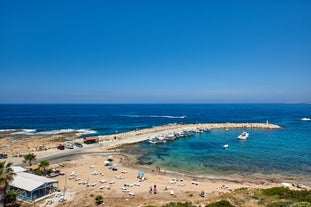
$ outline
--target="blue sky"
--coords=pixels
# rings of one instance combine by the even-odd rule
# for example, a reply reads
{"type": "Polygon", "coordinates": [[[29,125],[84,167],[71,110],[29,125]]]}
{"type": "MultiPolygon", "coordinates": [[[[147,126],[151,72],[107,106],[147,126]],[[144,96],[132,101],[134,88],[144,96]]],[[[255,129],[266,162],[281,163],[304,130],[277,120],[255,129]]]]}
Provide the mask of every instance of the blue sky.
{"type": "Polygon", "coordinates": [[[21,1],[1,0],[0,8],[0,103],[292,103],[311,102],[311,1],[294,0],[226,1],[160,1],[118,1],[21,1]]]}

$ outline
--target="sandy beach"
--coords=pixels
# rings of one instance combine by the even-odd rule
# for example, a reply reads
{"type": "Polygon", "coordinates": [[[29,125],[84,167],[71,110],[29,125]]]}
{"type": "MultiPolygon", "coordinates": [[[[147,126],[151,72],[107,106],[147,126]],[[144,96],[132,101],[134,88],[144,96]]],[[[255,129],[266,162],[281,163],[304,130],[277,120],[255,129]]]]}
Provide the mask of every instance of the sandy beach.
{"type": "MultiPolygon", "coordinates": [[[[104,200],[103,206],[144,206],[149,205],[160,206],[173,201],[186,202],[186,201],[198,204],[206,204],[218,200],[227,193],[240,188],[254,189],[265,188],[282,185],[278,182],[274,182],[263,180],[226,179],[214,177],[194,177],[191,175],[187,175],[169,172],[165,169],[148,169],[135,166],[127,156],[117,147],[127,144],[140,142],[161,134],[167,134],[181,130],[189,130],[198,128],[215,129],[238,128],[248,128],[277,129],[281,127],[266,123],[225,123],[223,124],[202,124],[180,125],[169,125],[104,136],[99,136],[99,143],[87,145],[80,149],[59,151],[54,147],[66,140],[71,136],[71,141],[82,141],[81,138],[76,137],[72,134],[66,134],[44,137],[26,137],[26,139],[21,138],[14,142],[14,148],[7,145],[13,146],[9,135],[1,139],[1,146],[6,146],[10,151],[8,161],[12,161],[16,165],[21,164],[22,157],[16,156],[17,152],[34,152],[38,156],[38,161],[50,158],[56,156],[61,159],[52,162],[51,168],[56,168],[66,174],[53,178],[59,181],[59,188],[67,200],[66,202],[61,204],[57,202],[57,197],[51,196],[54,201],[53,206],[82,206],[94,206],[95,196],[99,195],[103,196],[104,200]],[[109,159],[112,155],[111,163],[117,170],[112,170],[110,166],[105,166],[105,161],[109,159]],[[206,193],[206,197],[199,197],[202,191],[206,193]],[[38,149],[38,145],[45,146],[45,149],[38,149]],[[156,186],[156,195],[154,192],[154,186],[156,186]]],[[[37,205],[44,205],[44,200],[37,205]]]]}

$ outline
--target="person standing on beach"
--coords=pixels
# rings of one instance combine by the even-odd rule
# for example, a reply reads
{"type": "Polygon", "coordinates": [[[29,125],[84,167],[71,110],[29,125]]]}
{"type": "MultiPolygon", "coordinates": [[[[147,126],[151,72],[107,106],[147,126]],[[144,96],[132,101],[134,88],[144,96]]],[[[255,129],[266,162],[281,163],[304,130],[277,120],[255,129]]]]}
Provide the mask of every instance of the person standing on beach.
{"type": "Polygon", "coordinates": [[[152,190],[152,186],[150,186],[149,193],[152,194],[153,188],[152,190]]]}
{"type": "Polygon", "coordinates": [[[154,194],[157,194],[157,189],[155,184],[154,187],[154,194]]]}

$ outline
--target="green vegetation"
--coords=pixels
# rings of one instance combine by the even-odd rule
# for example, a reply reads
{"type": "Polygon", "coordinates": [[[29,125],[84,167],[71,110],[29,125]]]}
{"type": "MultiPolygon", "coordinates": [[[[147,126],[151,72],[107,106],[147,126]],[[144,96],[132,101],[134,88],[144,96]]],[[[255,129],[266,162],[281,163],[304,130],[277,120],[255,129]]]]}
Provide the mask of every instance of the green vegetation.
{"type": "Polygon", "coordinates": [[[6,163],[6,161],[2,161],[4,162],[0,162],[0,207],[1,205],[1,204],[5,204],[6,199],[7,199],[11,200],[8,198],[8,194],[10,196],[7,191],[11,182],[13,181],[15,173],[12,168],[12,162],[6,163]]]}
{"type": "Polygon", "coordinates": [[[258,199],[259,199],[259,204],[264,205],[268,207],[285,207],[289,206],[298,207],[311,207],[311,191],[305,190],[291,190],[287,188],[281,187],[273,187],[275,188],[264,189],[260,190],[254,197],[258,199]]]}
{"type": "Polygon", "coordinates": [[[172,202],[168,204],[161,207],[193,207],[192,203],[187,202],[185,203],[177,202],[179,203],[172,202]]]}
{"type": "Polygon", "coordinates": [[[220,201],[206,205],[205,207],[235,207],[228,201],[226,200],[222,200],[220,201]]]}
{"type": "Polygon", "coordinates": [[[31,166],[33,162],[37,159],[36,155],[32,153],[30,153],[23,156],[24,159],[23,162],[27,164],[27,162],[29,166],[31,166]]]}
{"type": "Polygon", "coordinates": [[[99,205],[103,203],[103,197],[101,195],[97,195],[95,198],[95,202],[98,206],[99,205]]]}
{"type": "Polygon", "coordinates": [[[18,202],[17,204],[17,199],[18,193],[15,191],[9,191],[6,196],[4,200],[4,203],[6,207],[16,207],[20,206],[18,202]]]}
{"type": "Polygon", "coordinates": [[[39,163],[39,167],[42,173],[42,174],[46,175],[47,173],[47,168],[48,168],[50,164],[49,161],[45,160],[44,160],[39,163]]]}

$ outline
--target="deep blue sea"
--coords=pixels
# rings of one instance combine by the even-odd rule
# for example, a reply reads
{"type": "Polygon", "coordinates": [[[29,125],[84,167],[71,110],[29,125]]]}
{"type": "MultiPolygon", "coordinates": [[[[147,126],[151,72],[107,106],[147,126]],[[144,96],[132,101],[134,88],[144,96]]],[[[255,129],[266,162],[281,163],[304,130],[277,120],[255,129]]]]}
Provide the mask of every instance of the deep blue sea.
{"type": "Polygon", "coordinates": [[[240,129],[224,130],[213,130],[209,132],[161,144],[154,145],[146,142],[136,144],[135,147],[140,149],[139,160],[149,162],[152,166],[159,165],[169,170],[207,175],[245,175],[257,173],[268,175],[274,174],[299,177],[311,182],[311,105],[305,104],[89,104],[57,104],[53,105],[43,104],[10,105],[4,104],[0,106],[0,134],[7,130],[24,129],[24,131],[15,134],[21,137],[23,133],[34,134],[54,134],[66,131],[79,130],[80,134],[99,135],[109,134],[174,123],[212,123],[235,122],[268,122],[284,127],[278,130],[260,130],[256,129],[248,130],[250,135],[248,141],[239,141],[236,137],[244,130],[240,129]],[[228,149],[223,149],[223,144],[230,144],[228,149]]]}

